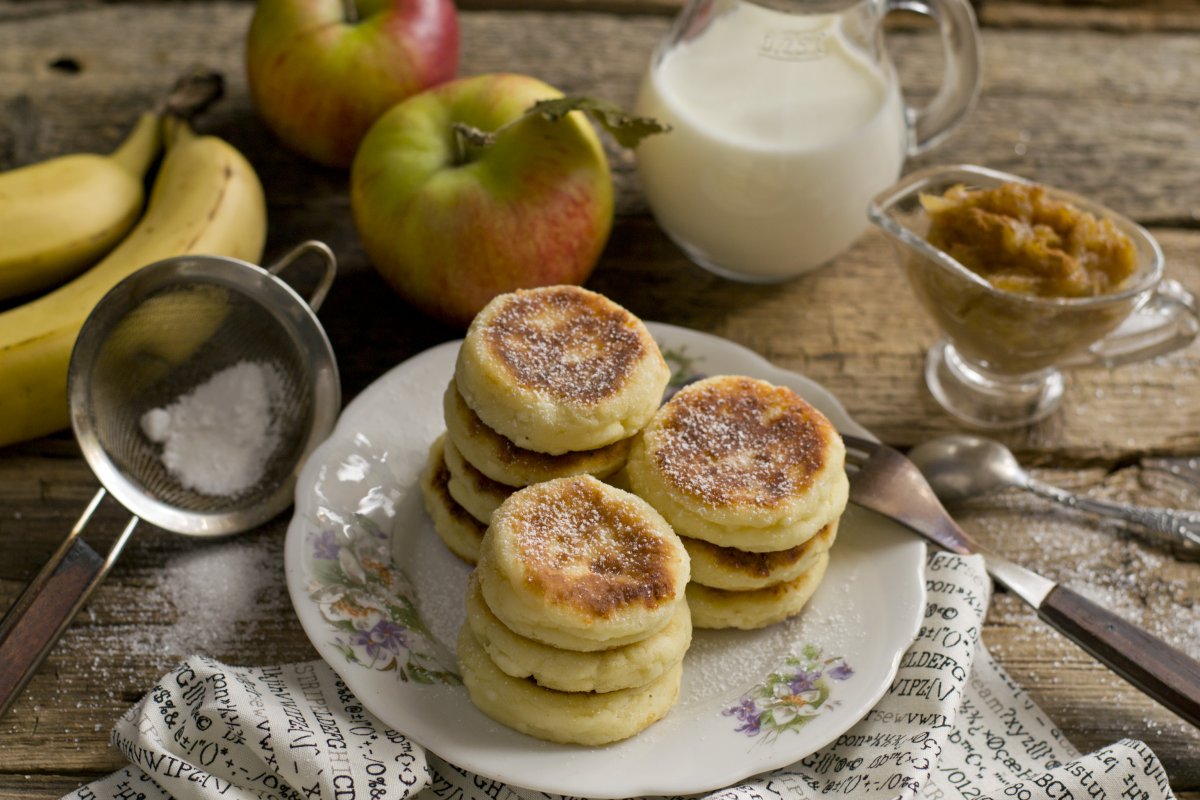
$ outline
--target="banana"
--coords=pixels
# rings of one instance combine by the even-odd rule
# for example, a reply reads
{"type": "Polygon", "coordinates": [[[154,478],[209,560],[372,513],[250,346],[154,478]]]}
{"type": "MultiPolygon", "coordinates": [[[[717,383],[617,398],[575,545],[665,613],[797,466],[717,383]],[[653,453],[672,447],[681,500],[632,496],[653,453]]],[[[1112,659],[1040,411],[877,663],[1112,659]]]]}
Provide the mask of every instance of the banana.
{"type": "Polygon", "coordinates": [[[144,175],[161,150],[160,117],[154,112],[143,113],[128,137],[111,155],[76,153],[0,173],[0,266],[0,299],[28,294],[60,284],[90,265],[115,246],[135,223],[144,206],[144,175]]]}
{"type": "Polygon", "coordinates": [[[252,166],[232,145],[214,136],[197,136],[185,121],[169,116],[162,122],[167,148],[144,215],[127,237],[99,263],[65,285],[24,305],[0,313],[0,446],[30,439],[68,427],[69,421],[66,388],[68,364],[75,338],[92,308],[114,285],[143,266],[165,258],[192,253],[230,256],[255,263],[261,258],[266,232],[266,209],[262,186],[252,166]]]}

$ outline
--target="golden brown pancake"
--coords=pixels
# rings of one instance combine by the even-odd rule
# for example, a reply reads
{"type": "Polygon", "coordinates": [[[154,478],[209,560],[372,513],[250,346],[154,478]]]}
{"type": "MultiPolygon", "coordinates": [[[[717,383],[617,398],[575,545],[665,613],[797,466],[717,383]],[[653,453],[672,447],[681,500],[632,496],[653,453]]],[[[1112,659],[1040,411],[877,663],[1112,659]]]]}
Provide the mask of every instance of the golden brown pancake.
{"type": "Polygon", "coordinates": [[[680,537],[690,556],[692,582],[714,588],[735,591],[755,590],[774,584],[791,581],[812,567],[818,555],[829,550],[837,536],[838,520],[827,525],[817,534],[798,546],[780,551],[752,552],[717,546],[703,540],[680,537]]]}
{"type": "Polygon", "coordinates": [[[601,295],[575,286],[552,286],[500,295],[487,305],[472,322],[459,353],[455,376],[460,393],[484,424],[524,449],[553,454],[596,449],[634,435],[653,414],[669,379],[669,368],[644,324],[625,309],[601,295]]]}
{"type": "Polygon", "coordinates": [[[631,737],[667,714],[678,698],[683,664],[676,663],[646,685],[609,692],[563,692],[543,687],[532,681],[508,676],[492,662],[475,638],[469,626],[464,625],[459,634],[457,652],[459,670],[472,703],[492,719],[526,734],[554,742],[595,746],[631,737]]]}
{"type": "Polygon", "coordinates": [[[511,495],[515,488],[495,481],[483,474],[466,461],[448,437],[444,437],[444,455],[445,463],[450,475],[447,487],[449,493],[457,503],[483,524],[489,524],[493,512],[511,495]]]}
{"type": "Polygon", "coordinates": [[[829,559],[829,553],[819,553],[811,567],[793,580],[750,591],[729,591],[707,587],[696,583],[690,583],[687,588],[687,600],[692,613],[694,627],[707,629],[722,628],[757,629],[783,620],[800,613],[823,579],[829,559]]]}
{"type": "Polygon", "coordinates": [[[665,628],[646,638],[625,646],[590,652],[583,652],[553,647],[519,635],[507,628],[487,607],[479,588],[477,575],[473,572],[469,582],[466,606],[467,621],[476,639],[496,666],[514,678],[531,678],[541,686],[561,691],[608,692],[646,684],[682,660],[690,644],[692,628],[689,609],[686,603],[677,604],[677,612],[665,628]]]}
{"type": "Polygon", "coordinates": [[[443,397],[443,409],[449,437],[464,459],[487,477],[499,483],[514,487],[519,487],[570,475],[590,474],[603,478],[619,470],[626,461],[632,438],[627,438],[594,450],[566,452],[558,455],[551,455],[522,448],[490,428],[467,405],[452,380],[443,397]]]}
{"type": "Polygon", "coordinates": [[[676,611],[689,576],[689,560],[681,542],[661,516],[643,500],[585,475],[537,484],[514,493],[495,513],[482,543],[478,570],[482,592],[489,608],[510,629],[523,636],[560,648],[590,651],[626,645],[645,638],[664,628],[676,611]]]}
{"type": "Polygon", "coordinates": [[[480,547],[486,527],[455,501],[448,491],[450,475],[443,456],[444,436],[439,436],[431,446],[427,464],[420,477],[420,485],[425,507],[440,538],[455,555],[472,564],[478,560],[480,547]]]}
{"type": "Polygon", "coordinates": [[[849,495],[844,466],[844,446],[838,433],[823,415],[788,388],[741,376],[717,376],[686,386],[659,410],[634,443],[626,469],[634,491],[655,506],[682,536],[700,539],[722,546],[751,551],[784,550],[801,544],[842,513],[849,495]]]}

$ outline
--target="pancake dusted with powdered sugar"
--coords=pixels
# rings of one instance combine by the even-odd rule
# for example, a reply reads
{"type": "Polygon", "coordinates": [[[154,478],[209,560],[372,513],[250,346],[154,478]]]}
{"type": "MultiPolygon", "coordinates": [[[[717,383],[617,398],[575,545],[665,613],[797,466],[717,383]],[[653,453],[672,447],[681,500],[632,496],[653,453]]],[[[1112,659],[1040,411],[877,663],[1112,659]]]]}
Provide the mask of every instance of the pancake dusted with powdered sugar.
{"type": "Polygon", "coordinates": [[[680,541],[663,518],[643,500],[585,475],[548,481],[516,492],[496,511],[482,543],[478,571],[481,590],[489,608],[507,627],[525,637],[561,648],[590,651],[622,646],[642,639],[666,627],[682,600],[689,575],[689,558],[680,541]]]}
{"type": "Polygon", "coordinates": [[[655,412],[669,378],[669,368],[644,324],[630,312],[603,296],[575,286],[554,286],[503,294],[487,305],[472,322],[459,353],[455,376],[458,391],[484,424],[522,448],[550,454],[597,449],[634,435],[655,412]]]}
{"type": "Polygon", "coordinates": [[[717,376],[686,386],[663,406],[634,442],[626,469],[633,490],[657,508],[680,535],[752,552],[782,550],[798,546],[841,515],[848,499],[848,482],[844,468],[845,448],[837,431],[823,415],[788,388],[741,376],[717,376]]]}
{"type": "Polygon", "coordinates": [[[633,443],[625,473],[633,490],[659,510],[683,540],[692,562],[692,581],[686,590],[695,628],[761,628],[799,614],[822,581],[848,495],[844,443],[828,419],[790,389],[744,376],[715,376],[687,386],[662,407],[633,443]]]}

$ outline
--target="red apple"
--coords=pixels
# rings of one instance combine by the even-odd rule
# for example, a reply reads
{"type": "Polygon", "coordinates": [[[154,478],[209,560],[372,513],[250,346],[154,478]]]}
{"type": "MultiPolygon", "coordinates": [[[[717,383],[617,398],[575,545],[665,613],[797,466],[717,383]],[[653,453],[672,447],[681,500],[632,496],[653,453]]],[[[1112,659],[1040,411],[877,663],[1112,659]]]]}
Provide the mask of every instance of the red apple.
{"type": "Polygon", "coordinates": [[[425,313],[455,325],[466,325],[492,297],[515,289],[586,281],[605,245],[613,220],[613,186],[606,157],[597,133],[584,113],[575,110],[554,122],[536,114],[515,122],[538,101],[561,97],[561,92],[535,78],[514,74],[492,74],[456,80],[407,99],[382,116],[363,139],[351,170],[350,204],[360,237],[371,262],[400,295],[425,313]],[[498,133],[490,147],[465,146],[455,134],[455,122],[498,133]]]}
{"type": "Polygon", "coordinates": [[[247,37],[247,76],[252,99],[264,122],[287,147],[324,165],[348,167],[364,133],[381,114],[406,97],[453,78],[457,68],[459,43],[458,16],[451,0],[259,0],[247,37]]]}

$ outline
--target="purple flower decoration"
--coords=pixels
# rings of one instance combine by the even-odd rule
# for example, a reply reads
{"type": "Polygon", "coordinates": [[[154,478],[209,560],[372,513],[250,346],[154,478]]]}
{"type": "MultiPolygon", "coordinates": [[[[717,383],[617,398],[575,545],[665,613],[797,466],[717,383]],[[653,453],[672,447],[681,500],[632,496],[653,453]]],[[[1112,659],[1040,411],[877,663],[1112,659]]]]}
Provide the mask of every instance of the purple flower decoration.
{"type": "Polygon", "coordinates": [[[366,655],[375,660],[381,651],[394,652],[407,647],[407,630],[403,627],[388,620],[379,620],[371,630],[357,632],[352,640],[352,644],[365,647],[366,655]]]}
{"type": "Polygon", "coordinates": [[[848,679],[855,674],[853,670],[845,661],[841,661],[831,669],[827,673],[830,678],[834,680],[841,681],[848,679]]]}
{"type": "Polygon", "coordinates": [[[798,653],[787,657],[783,666],[740,697],[735,704],[723,709],[723,714],[737,719],[740,724],[734,729],[751,737],[759,737],[758,742],[768,744],[787,731],[798,730],[820,715],[827,706],[836,706],[830,681],[843,681],[855,674],[842,656],[824,658],[820,648],[808,644],[798,653]]]}
{"type": "Polygon", "coordinates": [[[751,736],[757,735],[761,729],[761,713],[755,702],[748,698],[742,698],[739,704],[721,711],[723,715],[736,717],[742,723],[735,730],[751,736]]]}
{"type": "Polygon", "coordinates": [[[337,560],[339,556],[340,547],[332,530],[323,530],[316,536],[312,538],[313,550],[313,558],[320,560],[337,560]]]}
{"type": "Polygon", "coordinates": [[[787,684],[791,694],[797,694],[814,689],[817,681],[821,676],[821,671],[807,672],[801,670],[791,677],[787,684]]]}

